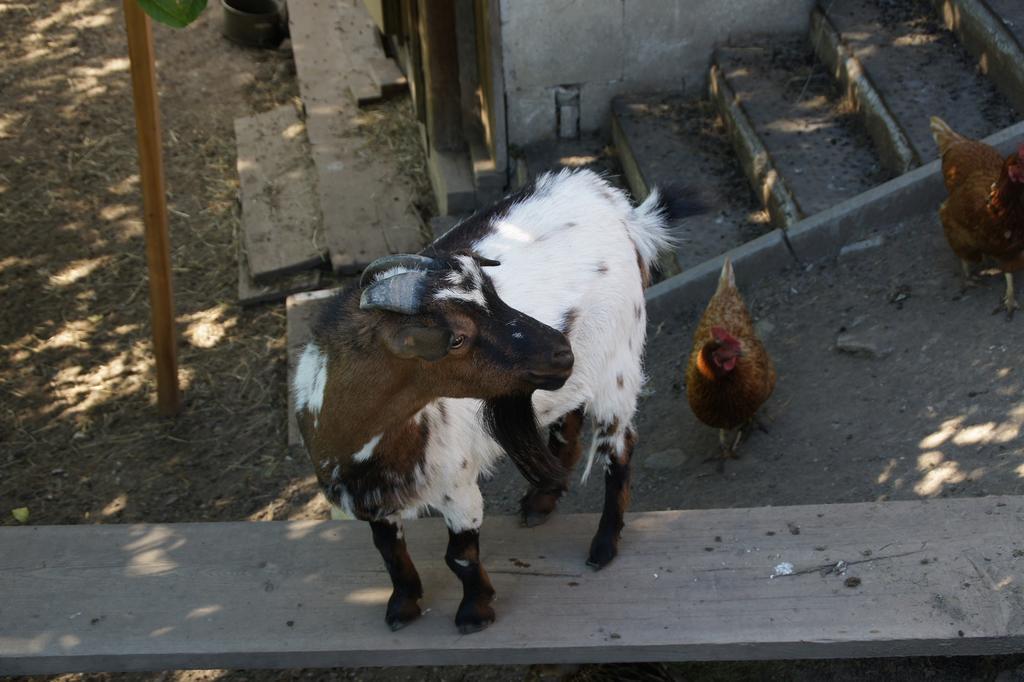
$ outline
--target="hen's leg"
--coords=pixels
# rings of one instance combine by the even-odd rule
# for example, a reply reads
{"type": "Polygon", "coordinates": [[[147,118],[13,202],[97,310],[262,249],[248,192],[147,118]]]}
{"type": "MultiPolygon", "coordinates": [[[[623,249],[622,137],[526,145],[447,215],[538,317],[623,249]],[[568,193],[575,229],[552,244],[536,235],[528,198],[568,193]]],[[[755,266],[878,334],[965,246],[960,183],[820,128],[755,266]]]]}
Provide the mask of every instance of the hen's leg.
{"type": "Polygon", "coordinates": [[[479,554],[479,529],[482,521],[483,501],[478,485],[474,482],[462,484],[445,497],[445,504],[440,508],[449,530],[449,541],[445,557],[446,564],[461,581],[463,588],[463,598],[458,608],[455,621],[460,633],[467,634],[484,629],[495,620],[495,613],[490,605],[495,593],[489,577],[482,564],[479,554]]]}
{"type": "Polygon", "coordinates": [[[1019,306],[1016,300],[1013,280],[1013,276],[1011,272],[1005,272],[1006,286],[1006,290],[1002,304],[993,311],[993,314],[997,314],[1005,310],[1007,318],[1007,320],[1012,320],[1015,311],[1019,306]]]}
{"type": "Polygon", "coordinates": [[[738,429],[730,449],[729,450],[733,459],[738,459],[737,449],[742,439],[745,427],[743,425],[738,429]]]}
{"type": "Polygon", "coordinates": [[[386,610],[386,622],[392,630],[398,630],[417,618],[421,612],[417,602],[422,596],[422,587],[420,579],[407,550],[400,521],[370,521],[374,543],[383,558],[393,585],[393,591],[386,610]]]}
{"type": "Polygon", "coordinates": [[[970,262],[965,259],[960,259],[962,272],[961,293],[965,293],[968,288],[976,287],[979,283],[976,277],[971,272],[970,262]]]}
{"type": "Polygon", "coordinates": [[[742,437],[744,427],[740,427],[737,431],[732,443],[729,442],[730,430],[726,429],[719,429],[719,451],[717,456],[709,456],[703,461],[708,462],[714,462],[716,471],[720,473],[724,472],[726,461],[732,459],[739,459],[736,449],[742,437]]]}
{"type": "Polygon", "coordinates": [[[599,424],[595,442],[595,457],[600,456],[605,460],[605,497],[603,510],[598,529],[592,541],[587,564],[598,569],[603,568],[616,556],[620,534],[624,525],[623,517],[629,503],[630,495],[630,463],[636,440],[636,436],[631,426],[621,427],[617,421],[599,424]]]}
{"type": "MultiPolygon", "coordinates": [[[[565,415],[549,428],[549,448],[562,464],[567,472],[571,472],[581,456],[580,436],[584,417],[583,407],[565,415]]],[[[542,490],[531,486],[520,502],[522,523],[529,528],[544,523],[555,509],[560,498],[565,491],[565,487],[554,490],[542,490]]]]}
{"type": "Polygon", "coordinates": [[[744,426],[740,426],[736,430],[735,436],[732,437],[732,443],[729,442],[730,430],[724,429],[720,429],[719,433],[720,447],[720,458],[724,460],[733,459],[738,459],[737,448],[742,438],[744,426]]]}

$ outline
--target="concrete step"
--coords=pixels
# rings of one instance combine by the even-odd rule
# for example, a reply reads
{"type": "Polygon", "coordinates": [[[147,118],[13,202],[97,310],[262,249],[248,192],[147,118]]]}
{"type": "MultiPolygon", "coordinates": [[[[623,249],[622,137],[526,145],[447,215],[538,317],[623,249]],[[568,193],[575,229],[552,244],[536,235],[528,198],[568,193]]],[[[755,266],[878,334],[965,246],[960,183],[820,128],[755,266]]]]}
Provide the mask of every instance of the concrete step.
{"type": "Polygon", "coordinates": [[[1018,112],[1024,112],[1024,3],[1015,0],[933,0],[935,5],[947,28],[953,31],[961,42],[979,62],[979,66],[988,76],[1018,112]]]}
{"type": "Polygon", "coordinates": [[[846,0],[819,4],[821,11],[838,33],[849,53],[859,61],[868,77],[877,89],[882,101],[902,130],[919,162],[935,159],[937,152],[929,130],[929,118],[934,115],[940,116],[959,132],[977,138],[984,137],[1013,123],[1017,117],[1012,107],[994,85],[979,72],[972,57],[941,24],[931,5],[913,0],[846,0]]]}
{"type": "Polygon", "coordinates": [[[615,182],[620,173],[619,162],[604,135],[584,135],[577,139],[557,139],[529,144],[522,148],[517,167],[517,185],[521,185],[525,179],[532,179],[546,172],[559,170],[563,168],[586,168],[605,175],[610,181],[615,182]]]}
{"type": "MultiPolygon", "coordinates": [[[[887,179],[862,123],[845,102],[835,82],[820,63],[815,61],[810,45],[804,37],[785,39],[773,36],[754,46],[718,49],[715,56],[715,65],[733,93],[734,101],[746,116],[778,176],[762,173],[751,178],[757,189],[759,184],[777,186],[790,194],[797,213],[773,211],[773,222],[784,228],[797,219],[817,213],[865,191],[887,179]]],[[[722,115],[735,116],[735,109],[725,108],[722,115]]],[[[759,187],[766,194],[772,187],[759,187]]]]}
{"type": "MultiPolygon", "coordinates": [[[[1018,45],[1024,45],[1024,4],[1018,0],[986,0],[987,5],[995,15],[999,17],[1001,21],[1007,30],[1014,38],[1018,45]]],[[[961,3],[965,5],[969,3],[961,3]]]]}
{"type": "Polygon", "coordinates": [[[666,274],[682,271],[756,237],[768,230],[767,217],[746,181],[734,156],[724,129],[716,120],[715,113],[710,103],[671,93],[616,97],[612,104],[612,127],[614,144],[631,191],[638,200],[645,198],[651,188],[657,186],[682,185],[698,199],[714,209],[710,213],[689,218],[676,228],[679,241],[674,264],[669,264],[666,274]]]}

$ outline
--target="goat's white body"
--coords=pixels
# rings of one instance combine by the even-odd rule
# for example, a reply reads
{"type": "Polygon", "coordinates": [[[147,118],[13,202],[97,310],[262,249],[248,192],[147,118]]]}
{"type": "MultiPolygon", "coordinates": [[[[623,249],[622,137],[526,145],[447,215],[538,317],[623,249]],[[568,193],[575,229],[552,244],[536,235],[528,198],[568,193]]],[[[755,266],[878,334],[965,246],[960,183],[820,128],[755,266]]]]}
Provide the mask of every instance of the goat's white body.
{"type": "MultiPolygon", "coordinates": [[[[667,241],[665,221],[655,208],[658,199],[655,195],[635,209],[622,194],[592,172],[564,172],[539,178],[535,193],[492,222],[492,230],[471,245],[476,254],[502,263],[485,271],[506,304],[552,327],[562,328],[568,315],[573,320],[566,331],[576,359],[571,377],[559,391],[535,391],[532,403],[543,428],[582,405],[596,424],[616,424],[614,450],[620,450],[627,426],[631,424],[644,378],[642,360],[646,331],[643,278],[639,260],[649,269],[667,241]]],[[[479,527],[483,516],[483,503],[478,484],[479,475],[488,473],[503,451],[481,422],[482,402],[471,399],[438,399],[424,410],[436,412],[443,401],[447,419],[444,428],[432,428],[425,454],[425,474],[419,488],[419,499],[401,514],[414,517],[423,506],[438,509],[454,532],[479,527]]],[[[590,449],[584,479],[592,467],[598,437],[590,449]]]]}

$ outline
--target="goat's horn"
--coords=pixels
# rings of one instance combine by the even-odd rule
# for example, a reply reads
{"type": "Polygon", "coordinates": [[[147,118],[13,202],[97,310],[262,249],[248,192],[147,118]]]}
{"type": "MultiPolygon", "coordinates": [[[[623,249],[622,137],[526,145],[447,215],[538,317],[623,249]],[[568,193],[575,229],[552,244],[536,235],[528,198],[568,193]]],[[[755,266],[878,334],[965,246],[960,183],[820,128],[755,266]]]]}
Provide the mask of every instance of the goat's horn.
{"type": "Polygon", "coordinates": [[[417,270],[400,273],[377,281],[364,289],[360,299],[360,309],[365,310],[386,310],[407,315],[417,314],[420,310],[427,272],[422,270],[417,270]]]}
{"type": "Polygon", "coordinates": [[[417,254],[395,254],[378,258],[369,264],[362,273],[360,280],[360,287],[365,286],[372,281],[373,277],[381,272],[394,268],[400,267],[412,270],[438,270],[444,266],[441,262],[433,258],[417,254]]]}

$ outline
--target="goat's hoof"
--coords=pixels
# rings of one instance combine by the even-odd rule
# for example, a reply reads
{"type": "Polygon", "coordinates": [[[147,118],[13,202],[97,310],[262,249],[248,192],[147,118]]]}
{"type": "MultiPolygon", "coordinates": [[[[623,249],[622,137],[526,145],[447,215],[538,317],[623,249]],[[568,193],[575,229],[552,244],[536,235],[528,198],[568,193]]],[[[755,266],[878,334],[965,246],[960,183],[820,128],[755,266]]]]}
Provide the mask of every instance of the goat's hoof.
{"type": "Polygon", "coordinates": [[[546,522],[557,506],[558,496],[550,493],[545,493],[530,489],[523,497],[520,502],[520,519],[523,526],[530,528],[541,525],[546,522]]]}
{"type": "Polygon", "coordinates": [[[586,564],[598,571],[608,565],[617,555],[617,547],[618,539],[600,536],[594,536],[586,564]]]}
{"type": "Polygon", "coordinates": [[[404,627],[418,618],[421,614],[421,610],[416,599],[402,595],[393,594],[388,605],[386,615],[386,623],[392,631],[396,631],[404,627]]]}
{"type": "Polygon", "coordinates": [[[531,528],[539,526],[545,523],[550,516],[550,513],[536,512],[524,509],[521,513],[521,523],[524,527],[531,528]]]}
{"type": "Polygon", "coordinates": [[[476,601],[463,602],[460,606],[454,622],[462,635],[478,632],[486,628],[495,621],[495,612],[489,604],[476,601]]]}

